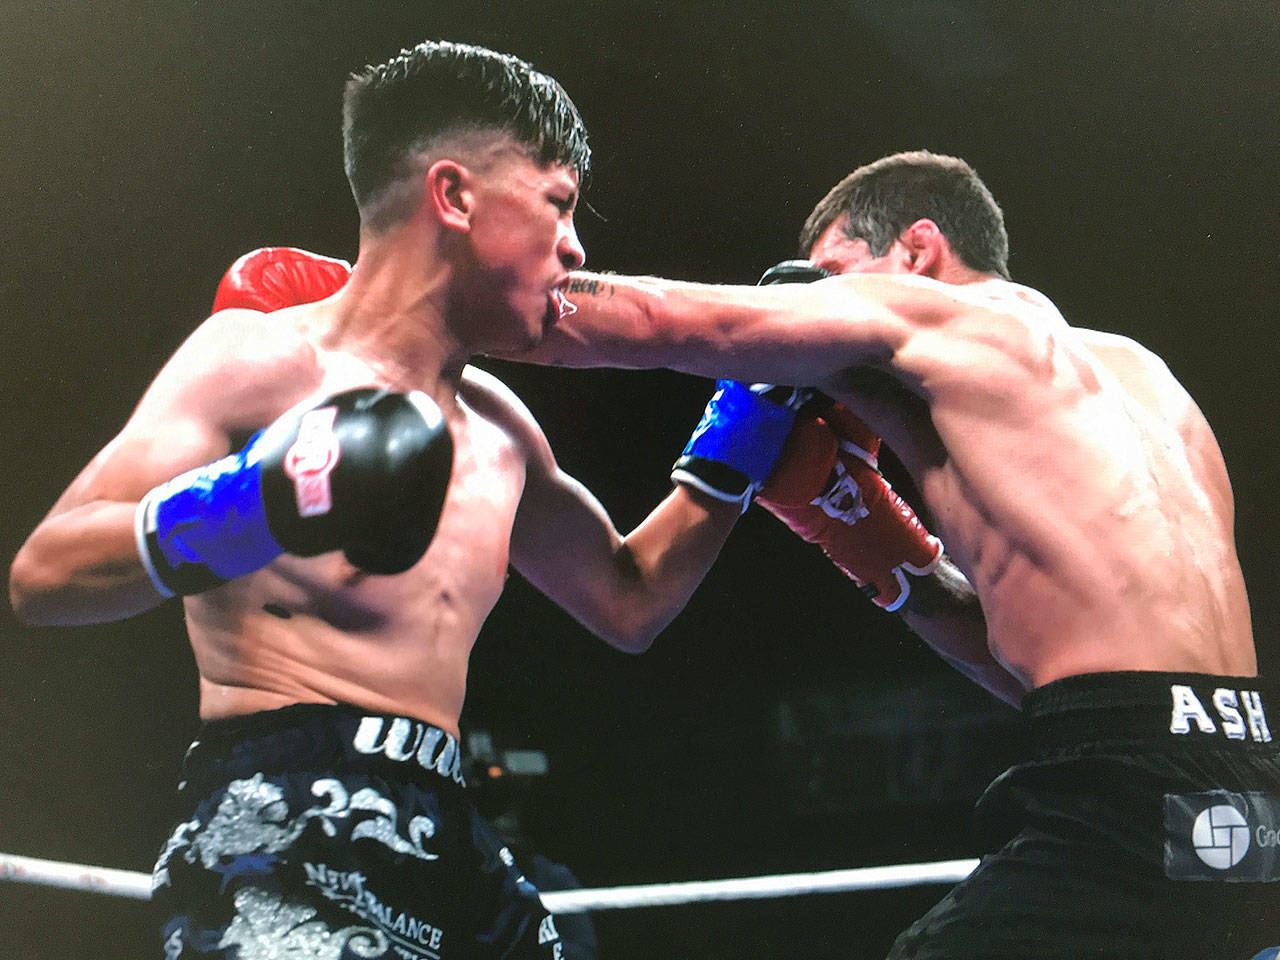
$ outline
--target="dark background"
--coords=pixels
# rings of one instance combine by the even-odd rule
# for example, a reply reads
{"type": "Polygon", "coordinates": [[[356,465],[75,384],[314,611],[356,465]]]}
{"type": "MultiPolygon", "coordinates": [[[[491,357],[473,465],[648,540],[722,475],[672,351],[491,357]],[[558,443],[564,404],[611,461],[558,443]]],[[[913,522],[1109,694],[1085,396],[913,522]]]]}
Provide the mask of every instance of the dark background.
{"type": "MultiPolygon", "coordinates": [[[[352,259],[357,224],[340,165],[339,95],[346,72],[428,37],[480,42],[522,56],[563,81],[592,129],[596,171],[578,224],[593,267],[711,281],[753,282],[765,265],[794,254],[794,236],[813,203],[850,168],[894,150],[923,147],[967,157],[1004,205],[1015,278],[1046,291],[1074,323],[1132,335],[1162,355],[1200,403],[1221,441],[1238,496],[1238,530],[1264,671],[1280,668],[1276,591],[1275,305],[1280,291],[1277,162],[1280,7],[1267,3],[740,2],[482,3],[3,2],[0,9],[0,211],[7,240],[0,289],[4,320],[0,553],[8,558],[85,461],[117,430],[159,365],[203,316],[224,267],[253,246],[290,244],[352,259]]],[[[507,748],[544,750],[551,775],[481,788],[482,802],[516,837],[571,865],[586,886],[815,870],[977,855],[967,827],[970,804],[1016,748],[1009,710],[962,681],[766,515],[748,513],[699,595],[646,656],[613,654],[514,576],[477,646],[464,724],[507,748]]],[[[23,629],[5,608],[0,629],[0,851],[148,871],[170,824],[169,792],[195,723],[195,674],[175,604],[128,622],[76,629],[23,629]]],[[[669,373],[570,372],[486,363],[515,387],[542,422],[564,465],[594,489],[625,530],[668,490],[667,467],[700,412],[709,384],[669,373]]],[[[943,891],[931,888],[601,914],[597,923],[605,957],[874,957],[943,891]]],[[[0,884],[0,954],[105,960],[152,955],[142,903],[0,884]]]]}

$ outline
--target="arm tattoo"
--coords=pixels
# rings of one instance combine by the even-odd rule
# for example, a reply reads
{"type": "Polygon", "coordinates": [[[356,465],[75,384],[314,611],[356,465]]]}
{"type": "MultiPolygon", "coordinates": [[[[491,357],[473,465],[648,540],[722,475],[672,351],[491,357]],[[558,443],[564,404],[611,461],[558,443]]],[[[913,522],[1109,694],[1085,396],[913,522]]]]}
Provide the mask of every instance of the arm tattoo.
{"type": "Polygon", "coordinates": [[[614,295],[615,289],[613,284],[597,278],[585,278],[571,277],[567,286],[567,294],[584,294],[588,296],[609,299],[614,295]]]}

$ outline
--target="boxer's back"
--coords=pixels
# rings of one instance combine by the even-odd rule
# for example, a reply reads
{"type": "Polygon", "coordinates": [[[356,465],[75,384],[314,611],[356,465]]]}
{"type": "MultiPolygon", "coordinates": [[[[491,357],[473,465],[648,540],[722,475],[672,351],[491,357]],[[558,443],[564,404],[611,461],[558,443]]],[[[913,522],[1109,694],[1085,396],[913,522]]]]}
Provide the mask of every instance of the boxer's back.
{"type": "Polygon", "coordinates": [[[1232,494],[1217,443],[1198,409],[1159,360],[1130,341],[1068,326],[1047,298],[1001,280],[953,288],[959,306],[943,324],[921,328],[894,360],[900,376],[928,402],[928,416],[876,422],[915,477],[949,551],[971,579],[982,601],[992,653],[1030,687],[1082,672],[1137,669],[1252,675],[1256,665],[1244,585],[1234,547],[1232,494]]]}

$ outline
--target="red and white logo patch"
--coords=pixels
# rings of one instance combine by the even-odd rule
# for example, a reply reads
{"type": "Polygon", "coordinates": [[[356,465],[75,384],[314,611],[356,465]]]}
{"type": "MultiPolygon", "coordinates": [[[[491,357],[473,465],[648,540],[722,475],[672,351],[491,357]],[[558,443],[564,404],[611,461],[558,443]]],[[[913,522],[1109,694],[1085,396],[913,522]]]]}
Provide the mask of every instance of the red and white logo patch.
{"type": "Polygon", "coordinates": [[[297,437],[284,456],[284,472],[294,482],[298,516],[308,517],[326,514],[333,507],[329,476],[340,458],[340,447],[334,429],[334,423],[338,412],[336,407],[324,407],[306,412],[301,418],[297,437]]]}

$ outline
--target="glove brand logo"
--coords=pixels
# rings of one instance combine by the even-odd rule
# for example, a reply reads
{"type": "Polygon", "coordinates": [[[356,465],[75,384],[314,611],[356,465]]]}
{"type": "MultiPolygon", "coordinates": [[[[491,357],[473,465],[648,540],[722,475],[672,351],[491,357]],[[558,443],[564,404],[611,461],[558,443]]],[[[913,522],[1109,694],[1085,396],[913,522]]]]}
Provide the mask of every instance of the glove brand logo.
{"type": "Polygon", "coordinates": [[[1210,807],[1202,811],[1193,822],[1191,837],[1193,846],[1197,855],[1203,863],[1216,870],[1226,870],[1238,864],[1244,857],[1250,847],[1250,830],[1245,817],[1232,806],[1223,804],[1210,807]]]}
{"type": "Polygon", "coordinates": [[[294,483],[298,515],[304,518],[328,513],[333,505],[329,477],[340,457],[340,447],[334,429],[334,423],[338,412],[336,407],[324,407],[302,414],[297,438],[284,456],[284,472],[294,483]]]}
{"type": "Polygon", "coordinates": [[[838,459],[833,467],[834,480],[822,494],[812,500],[811,504],[820,508],[828,516],[851,526],[870,514],[864,503],[860,487],[838,459]]]}

